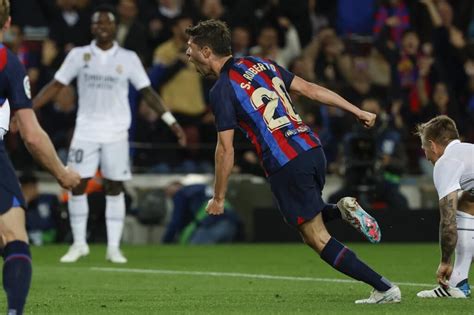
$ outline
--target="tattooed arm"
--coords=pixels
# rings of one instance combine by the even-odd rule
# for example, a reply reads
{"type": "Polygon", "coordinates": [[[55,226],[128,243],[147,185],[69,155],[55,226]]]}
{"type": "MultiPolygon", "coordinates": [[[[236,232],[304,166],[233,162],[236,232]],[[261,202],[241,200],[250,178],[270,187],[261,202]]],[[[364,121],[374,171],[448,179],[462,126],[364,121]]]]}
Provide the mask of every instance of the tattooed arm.
{"type": "Polygon", "coordinates": [[[450,263],[452,255],[456,246],[457,240],[456,214],[458,197],[457,196],[457,191],[455,191],[442,198],[439,203],[440,207],[440,241],[442,257],[441,256],[441,261],[445,263],[450,263]]]}
{"type": "Polygon", "coordinates": [[[439,201],[440,211],[440,226],[439,231],[440,235],[441,257],[441,262],[438,268],[437,274],[438,282],[441,284],[446,286],[452,272],[451,258],[456,246],[457,240],[457,235],[456,214],[458,199],[457,191],[455,191],[450,193],[439,201]]]}

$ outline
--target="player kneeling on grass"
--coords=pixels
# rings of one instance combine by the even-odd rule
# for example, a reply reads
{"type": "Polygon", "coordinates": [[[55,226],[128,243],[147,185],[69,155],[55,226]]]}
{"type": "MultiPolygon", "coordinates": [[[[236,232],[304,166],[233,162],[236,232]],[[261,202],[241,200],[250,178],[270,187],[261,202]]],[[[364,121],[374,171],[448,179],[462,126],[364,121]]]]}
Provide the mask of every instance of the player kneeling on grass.
{"type": "Polygon", "coordinates": [[[417,133],[421,139],[422,147],[428,160],[434,165],[433,180],[439,197],[441,261],[437,271],[437,280],[440,285],[434,289],[419,292],[417,296],[423,298],[440,298],[444,297],[463,298],[470,296],[470,288],[468,282],[469,271],[474,255],[474,144],[461,142],[455,123],[451,118],[443,115],[434,118],[427,122],[417,127],[417,133]],[[454,270],[451,264],[452,253],[455,252],[455,259],[454,270]]]}
{"type": "Polygon", "coordinates": [[[253,143],[260,158],[280,210],[288,223],[297,228],[306,244],[316,251],[322,259],[339,271],[355,279],[365,282],[375,289],[368,299],[359,300],[355,303],[389,303],[400,302],[401,296],[399,288],[377,273],[358,258],[353,252],[330,235],[326,229],[325,222],[342,217],[362,232],[371,242],[379,242],[380,232],[376,221],[363,210],[353,198],[343,198],[337,205],[324,203],[321,194],[325,183],[326,159],[319,140],[316,136],[295,111],[289,95],[289,91],[301,94],[311,99],[349,111],[366,127],[373,127],[377,115],[359,109],[335,93],[315,84],[308,82],[289,72],[272,61],[255,57],[234,58],[231,54],[229,30],[224,22],[208,20],[186,30],[189,36],[187,54],[190,60],[202,75],[219,77],[210,92],[210,104],[215,117],[218,134],[218,139],[215,156],[215,173],[214,196],[208,203],[206,211],[211,215],[223,214],[228,180],[234,161],[233,139],[235,128],[240,128],[253,143]]]}

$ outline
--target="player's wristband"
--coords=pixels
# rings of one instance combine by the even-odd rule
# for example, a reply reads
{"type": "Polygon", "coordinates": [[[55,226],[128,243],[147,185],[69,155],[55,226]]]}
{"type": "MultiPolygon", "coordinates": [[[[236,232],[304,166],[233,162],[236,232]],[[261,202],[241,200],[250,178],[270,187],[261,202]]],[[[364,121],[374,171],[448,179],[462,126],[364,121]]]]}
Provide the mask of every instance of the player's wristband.
{"type": "Polygon", "coordinates": [[[172,114],[172,113],[168,111],[163,114],[162,113],[161,119],[169,126],[177,122],[175,118],[172,114]]]}

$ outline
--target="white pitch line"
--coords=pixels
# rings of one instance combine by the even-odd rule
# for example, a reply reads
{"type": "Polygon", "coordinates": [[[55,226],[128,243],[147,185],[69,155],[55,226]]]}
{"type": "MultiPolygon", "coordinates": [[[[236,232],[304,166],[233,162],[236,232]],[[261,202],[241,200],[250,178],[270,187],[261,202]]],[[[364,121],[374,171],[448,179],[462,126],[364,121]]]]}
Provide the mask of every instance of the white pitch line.
{"type": "MultiPolygon", "coordinates": [[[[159,269],[143,269],[121,268],[92,267],[89,269],[94,271],[113,272],[132,273],[155,274],[178,275],[205,276],[220,277],[227,277],[246,278],[257,279],[278,280],[299,281],[322,282],[345,283],[360,283],[360,281],[345,279],[324,278],[304,277],[282,276],[259,274],[236,273],[220,272],[192,271],[165,270],[159,269]]],[[[396,282],[395,284],[404,286],[425,287],[436,287],[435,283],[431,284],[406,282],[396,282]]]]}

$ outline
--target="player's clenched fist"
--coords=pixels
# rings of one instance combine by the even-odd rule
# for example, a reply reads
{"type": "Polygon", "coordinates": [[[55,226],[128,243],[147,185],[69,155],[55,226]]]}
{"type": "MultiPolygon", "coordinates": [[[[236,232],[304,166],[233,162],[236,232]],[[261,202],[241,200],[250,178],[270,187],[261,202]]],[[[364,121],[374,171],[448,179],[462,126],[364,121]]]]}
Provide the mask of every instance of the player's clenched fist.
{"type": "Polygon", "coordinates": [[[375,123],[376,118],[376,114],[362,110],[361,110],[357,118],[366,128],[371,128],[375,123]]]}
{"type": "Polygon", "coordinates": [[[66,166],[63,173],[59,176],[57,178],[58,183],[64,188],[69,190],[75,187],[80,183],[81,179],[80,175],[76,172],[74,170],[70,169],[66,166]]]}
{"type": "Polygon", "coordinates": [[[213,199],[210,199],[206,208],[206,212],[210,215],[221,215],[224,211],[224,200],[220,201],[215,199],[216,198],[211,198],[213,199]]]}

